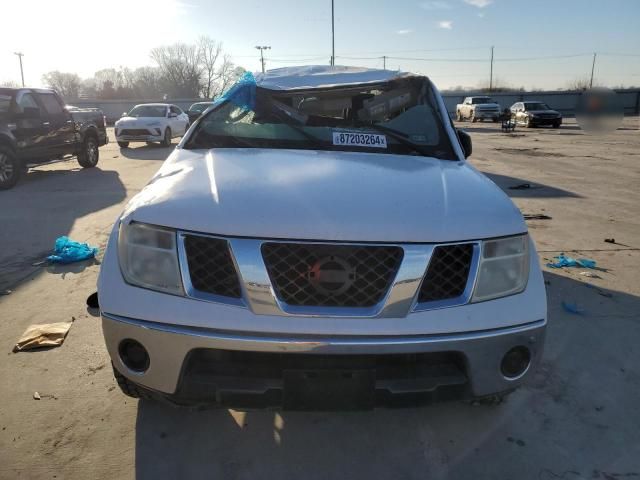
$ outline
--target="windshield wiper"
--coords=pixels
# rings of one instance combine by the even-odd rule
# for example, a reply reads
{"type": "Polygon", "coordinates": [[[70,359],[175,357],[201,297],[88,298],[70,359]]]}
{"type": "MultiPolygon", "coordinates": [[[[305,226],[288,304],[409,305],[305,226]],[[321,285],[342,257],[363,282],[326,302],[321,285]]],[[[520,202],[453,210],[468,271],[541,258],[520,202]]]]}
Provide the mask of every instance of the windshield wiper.
{"type": "Polygon", "coordinates": [[[364,123],[357,123],[356,127],[369,128],[381,132],[391,137],[399,143],[408,147],[415,152],[423,156],[434,156],[428,152],[422,146],[415,143],[408,139],[408,135],[405,133],[382,125],[371,123],[372,124],[364,123]]]}

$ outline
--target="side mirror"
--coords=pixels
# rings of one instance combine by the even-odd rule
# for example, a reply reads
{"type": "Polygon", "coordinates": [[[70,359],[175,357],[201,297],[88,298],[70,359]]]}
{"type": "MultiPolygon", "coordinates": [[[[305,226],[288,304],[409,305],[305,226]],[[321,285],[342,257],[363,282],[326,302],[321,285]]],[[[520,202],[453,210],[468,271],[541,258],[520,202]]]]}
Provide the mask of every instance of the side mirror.
{"type": "Polygon", "coordinates": [[[25,107],[21,116],[26,119],[35,119],[40,118],[41,114],[39,108],[35,107],[25,107]]]}
{"type": "Polygon", "coordinates": [[[463,130],[457,129],[456,131],[462,148],[464,153],[465,158],[468,158],[472,153],[472,141],[470,135],[463,130]]]}
{"type": "Polygon", "coordinates": [[[127,112],[123,112],[121,116],[122,117],[126,117],[127,116],[127,112]]]}
{"type": "Polygon", "coordinates": [[[171,112],[170,114],[169,112],[168,118],[175,118],[179,115],[173,112],[171,112]]]}

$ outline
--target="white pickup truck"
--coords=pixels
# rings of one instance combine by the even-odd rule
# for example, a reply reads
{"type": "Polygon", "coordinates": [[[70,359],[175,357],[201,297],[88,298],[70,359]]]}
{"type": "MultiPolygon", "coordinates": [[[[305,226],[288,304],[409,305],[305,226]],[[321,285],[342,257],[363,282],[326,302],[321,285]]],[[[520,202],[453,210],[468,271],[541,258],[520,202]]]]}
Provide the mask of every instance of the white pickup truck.
{"type": "Polygon", "coordinates": [[[104,336],[119,386],[129,396],[167,400],[177,404],[211,404],[235,408],[356,409],[416,404],[451,398],[500,398],[530,377],[542,353],[547,317],[545,289],[537,254],[522,216],[507,196],[464,159],[471,153],[470,136],[454,129],[440,94],[427,77],[384,70],[319,66],[280,69],[244,77],[196,122],[147,186],[131,200],[113,228],[101,267],[98,286],[104,336]]]}
{"type": "Polygon", "coordinates": [[[501,106],[488,96],[471,96],[464,99],[463,103],[456,105],[456,117],[457,121],[462,121],[466,119],[470,120],[475,123],[478,120],[490,119],[494,122],[497,122],[501,114],[501,106]]]}

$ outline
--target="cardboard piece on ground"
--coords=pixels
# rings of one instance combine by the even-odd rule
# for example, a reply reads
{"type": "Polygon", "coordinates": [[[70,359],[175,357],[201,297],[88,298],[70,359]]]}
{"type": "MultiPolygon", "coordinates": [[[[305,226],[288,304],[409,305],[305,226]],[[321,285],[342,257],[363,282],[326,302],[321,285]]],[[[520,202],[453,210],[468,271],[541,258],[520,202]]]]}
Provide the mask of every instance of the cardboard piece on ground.
{"type": "Polygon", "coordinates": [[[62,344],[73,322],[57,322],[59,323],[41,324],[37,324],[29,326],[15,345],[14,352],[46,347],[54,347],[62,344]]]}

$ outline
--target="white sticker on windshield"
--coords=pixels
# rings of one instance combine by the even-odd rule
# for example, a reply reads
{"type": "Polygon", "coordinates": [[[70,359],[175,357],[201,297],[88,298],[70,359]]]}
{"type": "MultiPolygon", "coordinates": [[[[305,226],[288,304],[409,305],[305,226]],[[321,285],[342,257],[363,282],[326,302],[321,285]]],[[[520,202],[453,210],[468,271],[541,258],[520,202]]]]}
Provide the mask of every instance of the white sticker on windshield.
{"type": "Polygon", "coordinates": [[[387,143],[386,136],[381,134],[353,132],[333,132],[333,145],[340,145],[364,147],[379,148],[387,148],[387,143]]]}

